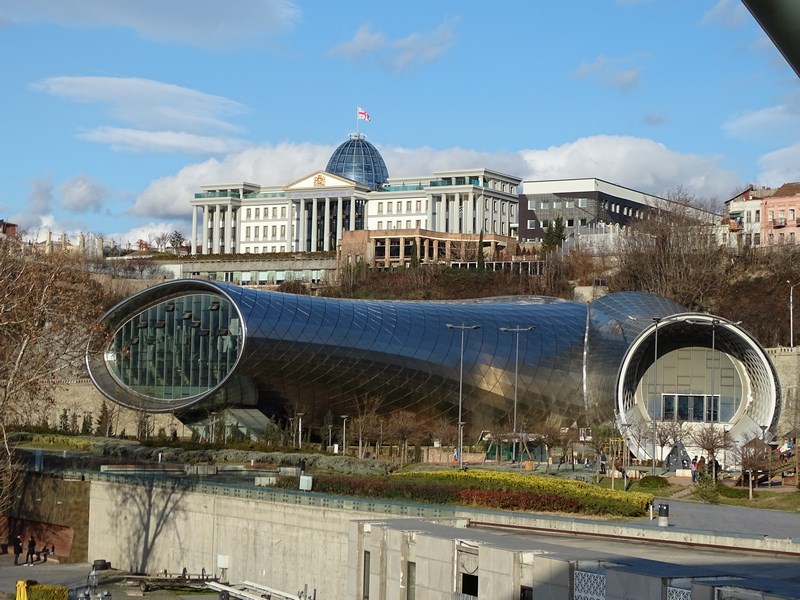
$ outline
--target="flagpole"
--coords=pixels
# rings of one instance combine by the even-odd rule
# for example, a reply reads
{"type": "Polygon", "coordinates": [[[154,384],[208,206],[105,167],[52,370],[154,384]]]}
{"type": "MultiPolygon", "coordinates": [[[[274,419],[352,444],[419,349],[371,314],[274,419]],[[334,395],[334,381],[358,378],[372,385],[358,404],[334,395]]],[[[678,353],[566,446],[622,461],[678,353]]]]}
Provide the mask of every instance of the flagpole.
{"type": "Polygon", "coordinates": [[[357,106],[356,117],[356,134],[358,137],[359,131],[359,110],[357,106]]]}

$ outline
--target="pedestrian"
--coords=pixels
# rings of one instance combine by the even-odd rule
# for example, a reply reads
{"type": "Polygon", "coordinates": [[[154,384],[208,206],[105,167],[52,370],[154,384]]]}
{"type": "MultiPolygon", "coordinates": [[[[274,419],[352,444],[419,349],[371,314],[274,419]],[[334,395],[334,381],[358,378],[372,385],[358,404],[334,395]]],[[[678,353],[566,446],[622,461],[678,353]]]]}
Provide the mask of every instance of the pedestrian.
{"type": "Polygon", "coordinates": [[[600,455],[600,474],[606,474],[606,471],[607,457],[604,451],[605,450],[601,450],[600,455]]]}
{"type": "Polygon", "coordinates": [[[27,543],[27,549],[26,560],[25,564],[32,566],[34,562],[36,553],[36,543],[32,534],[27,543]]]}
{"type": "Polygon", "coordinates": [[[19,565],[19,560],[23,550],[23,545],[22,540],[20,535],[17,535],[14,540],[14,565],[17,566],[19,565]]]}
{"type": "Polygon", "coordinates": [[[697,481],[698,475],[698,469],[697,471],[698,463],[698,458],[696,455],[692,460],[690,466],[691,476],[692,482],[694,485],[697,481]]]}
{"type": "Polygon", "coordinates": [[[453,455],[453,463],[458,463],[458,449],[456,448],[454,448],[453,455]]]}
{"type": "Polygon", "coordinates": [[[707,467],[705,457],[701,456],[698,460],[697,464],[697,468],[698,478],[699,479],[705,476],[707,467]]]}

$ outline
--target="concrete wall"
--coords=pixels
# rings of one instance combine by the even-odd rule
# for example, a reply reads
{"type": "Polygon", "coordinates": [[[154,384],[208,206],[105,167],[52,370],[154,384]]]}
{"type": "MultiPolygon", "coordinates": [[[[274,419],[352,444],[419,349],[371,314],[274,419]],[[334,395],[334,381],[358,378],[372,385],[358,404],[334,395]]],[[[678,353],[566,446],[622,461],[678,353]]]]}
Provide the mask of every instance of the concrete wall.
{"type": "MultiPolygon", "coordinates": [[[[114,428],[114,434],[119,435],[123,430],[129,436],[136,436],[138,420],[141,416],[138,412],[124,408],[106,399],[93,385],[89,379],[77,379],[62,382],[57,386],[57,390],[54,394],[56,401],[44,411],[44,415],[47,419],[50,426],[58,428],[60,416],[65,408],[70,416],[75,412],[78,416],[78,426],[80,427],[84,413],[91,412],[95,427],[104,399],[111,411],[114,428]]],[[[150,415],[151,429],[153,434],[157,434],[159,429],[163,427],[168,436],[171,428],[175,427],[179,436],[188,438],[192,432],[183,426],[176,418],[168,414],[150,415]]],[[[38,424],[41,415],[36,414],[34,424],[38,424]]]]}
{"type": "MultiPolygon", "coordinates": [[[[315,504],[303,503],[304,497],[290,495],[277,502],[264,501],[261,497],[284,497],[279,490],[272,492],[229,488],[230,495],[192,491],[182,487],[164,488],[151,485],[131,486],[113,482],[93,481],[91,487],[89,526],[89,560],[106,559],[116,568],[143,573],[163,572],[178,573],[185,567],[191,574],[202,573],[215,574],[233,582],[249,580],[294,593],[308,585],[309,592],[316,588],[321,597],[335,599],[355,596],[346,594],[347,568],[356,568],[361,556],[356,545],[348,545],[348,533],[352,520],[392,516],[386,513],[352,509],[360,503],[349,501],[332,501],[320,496],[307,496],[315,504]]],[[[373,566],[378,569],[380,552],[375,552],[373,566]]],[[[373,504],[365,500],[365,508],[373,504]]]]}

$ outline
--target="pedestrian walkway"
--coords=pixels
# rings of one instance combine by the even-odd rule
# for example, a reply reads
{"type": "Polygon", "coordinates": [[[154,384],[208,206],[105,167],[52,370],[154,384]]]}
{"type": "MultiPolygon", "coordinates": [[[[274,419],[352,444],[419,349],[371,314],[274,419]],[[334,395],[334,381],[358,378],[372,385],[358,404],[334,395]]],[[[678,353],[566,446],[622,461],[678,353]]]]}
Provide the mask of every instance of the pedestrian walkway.
{"type": "Polygon", "coordinates": [[[85,564],[61,564],[54,561],[43,562],[39,561],[30,566],[21,565],[15,566],[13,554],[0,554],[0,592],[15,594],[17,580],[33,580],[37,582],[74,588],[85,586],[91,569],[91,565],[85,564]]]}
{"type": "MultiPolygon", "coordinates": [[[[714,504],[710,504],[666,498],[657,498],[654,503],[656,510],[661,503],[669,506],[669,526],[675,528],[733,534],[766,536],[778,539],[793,539],[800,543],[800,513],[714,504]]],[[[658,527],[657,521],[644,518],[632,522],[640,525],[658,527]]]]}

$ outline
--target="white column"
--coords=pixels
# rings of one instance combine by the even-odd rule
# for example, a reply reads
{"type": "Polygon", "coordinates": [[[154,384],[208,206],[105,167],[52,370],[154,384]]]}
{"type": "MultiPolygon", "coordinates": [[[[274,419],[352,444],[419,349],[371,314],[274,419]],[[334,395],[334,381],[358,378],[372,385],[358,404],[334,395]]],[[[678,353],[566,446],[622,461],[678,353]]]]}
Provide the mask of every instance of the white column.
{"type": "Polygon", "coordinates": [[[356,227],[355,228],[356,220],[356,205],[355,196],[350,196],[350,217],[348,227],[348,231],[354,231],[356,227]]]}
{"type": "Polygon", "coordinates": [[[427,203],[426,210],[426,221],[425,228],[431,230],[436,230],[435,224],[433,221],[433,199],[432,195],[428,195],[426,199],[427,203]]]}
{"type": "Polygon", "coordinates": [[[215,208],[211,238],[212,254],[218,254],[220,250],[219,247],[219,237],[221,210],[221,205],[217,204],[215,208]]]}
{"type": "Polygon", "coordinates": [[[302,252],[306,252],[307,225],[306,214],[306,200],[302,198],[299,202],[300,209],[299,210],[300,225],[299,244],[298,251],[302,252]]]}
{"type": "Polygon", "coordinates": [[[314,253],[317,249],[318,230],[317,221],[318,212],[317,203],[317,198],[312,198],[311,225],[311,246],[310,251],[314,253]]]}
{"type": "Polygon", "coordinates": [[[294,226],[293,228],[294,220],[294,202],[290,201],[287,208],[287,221],[286,225],[287,229],[286,244],[286,250],[290,251],[294,250],[293,246],[294,238],[294,226]]]}
{"type": "Polygon", "coordinates": [[[484,231],[485,233],[485,197],[483,193],[480,193],[477,199],[478,206],[477,209],[477,223],[478,229],[477,233],[484,231]]]}
{"type": "Polygon", "coordinates": [[[224,240],[223,253],[228,253],[233,250],[231,242],[232,236],[232,223],[233,209],[232,204],[228,204],[226,207],[224,219],[224,240]]]}
{"type": "Polygon", "coordinates": [[[209,251],[209,234],[208,236],[209,228],[209,211],[207,205],[203,205],[201,208],[202,212],[202,243],[201,254],[207,254],[209,251]]]}
{"type": "Polygon", "coordinates": [[[343,220],[343,210],[344,198],[340,197],[337,200],[337,227],[336,238],[337,242],[341,240],[343,236],[343,231],[344,227],[343,220]]]}
{"type": "Polygon", "coordinates": [[[330,197],[326,195],[324,206],[324,216],[323,233],[324,237],[323,244],[323,251],[330,251],[330,212],[331,214],[330,205],[330,197]]]}
{"type": "Polygon", "coordinates": [[[476,220],[476,204],[477,200],[474,191],[469,193],[469,221],[470,233],[479,233],[478,224],[476,220]]]}
{"type": "Polygon", "coordinates": [[[191,255],[196,255],[197,227],[197,206],[192,206],[192,226],[190,242],[191,245],[190,252],[191,255]]]}
{"type": "Polygon", "coordinates": [[[456,233],[464,233],[466,230],[466,211],[464,206],[462,197],[460,192],[456,192],[454,198],[456,233]]]}
{"type": "Polygon", "coordinates": [[[458,233],[458,216],[457,195],[454,194],[452,197],[448,195],[446,200],[446,204],[449,209],[449,221],[448,232],[454,233],[458,233]]]}

